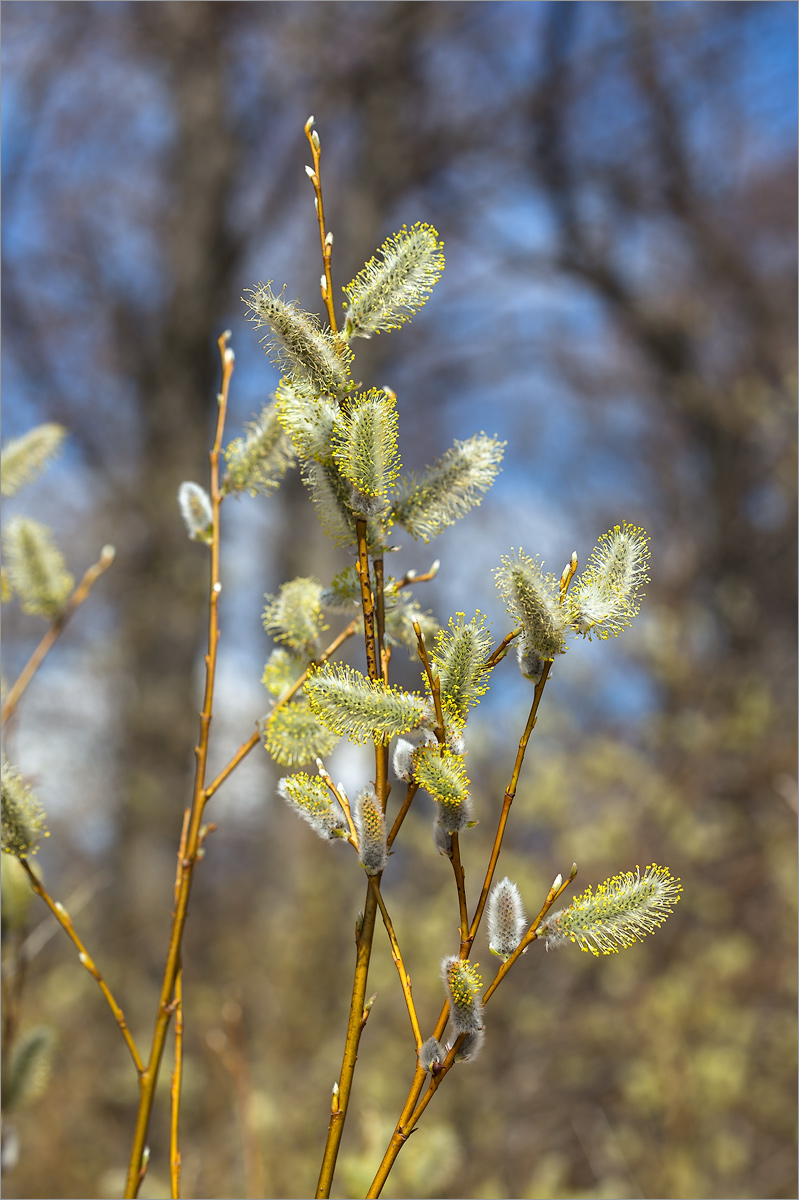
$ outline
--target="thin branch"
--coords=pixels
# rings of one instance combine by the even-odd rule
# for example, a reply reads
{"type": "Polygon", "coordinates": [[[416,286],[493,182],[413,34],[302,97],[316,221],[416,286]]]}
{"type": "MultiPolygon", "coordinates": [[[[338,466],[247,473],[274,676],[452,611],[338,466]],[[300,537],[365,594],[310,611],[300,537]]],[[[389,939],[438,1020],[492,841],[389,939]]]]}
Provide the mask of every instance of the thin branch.
{"type": "Polygon", "coordinates": [[[397,969],[413,1032],[417,1053],[423,1044],[412,994],[410,978],[405,968],[400,950],[389,914],[385,905],[376,877],[370,877],[370,886],[374,892],[391,946],[393,960],[397,969]]]}
{"type": "MultiPolygon", "coordinates": [[[[274,716],[276,712],[292,699],[302,686],[307,678],[312,666],[317,666],[327,661],[346,640],[355,634],[359,618],[354,618],[324,651],[303,673],[299,678],[277,701],[268,715],[263,725],[267,724],[274,716]]],[[[263,734],[263,727],[254,733],[247,741],[243,743],[217,777],[205,790],[206,802],[244,759],[259,743],[263,734]]]]}
{"type": "Polygon", "coordinates": [[[327,234],[325,227],[320,168],[321,147],[318,135],[313,128],[313,116],[305,123],[305,132],[310,145],[314,163],[313,172],[310,176],[315,192],[316,207],[324,266],[324,282],[321,288],[322,297],[326,307],[331,330],[337,332],[336,316],[334,306],[331,270],[332,234],[327,234]]]}
{"type": "Polygon", "coordinates": [[[406,816],[418,788],[417,783],[409,783],[405,798],[387,838],[387,848],[390,849],[392,844],[398,833],[406,816]]]}
{"type": "MultiPolygon", "coordinates": [[[[530,713],[520,741],[511,778],[505,793],[502,810],[482,891],[466,941],[461,943],[460,957],[464,959],[468,957],[482,917],[499,856],[509,813],[515,794],[529,739],[536,722],[538,708],[551,667],[551,663],[545,663],[541,679],[536,687],[530,713]]],[[[378,1197],[402,1147],[406,1142],[444,1073],[450,1069],[462,1037],[456,1040],[455,1045],[448,1055],[442,1070],[430,1083],[430,1088],[423,1101],[418,1102],[429,1074],[418,1065],[404,1106],[383,1158],[367,1195],[368,1199],[378,1197]]],[[[442,1037],[448,1021],[448,1005],[445,1001],[433,1034],[438,1041],[442,1037]]]]}
{"type": "Polygon", "coordinates": [[[436,713],[437,726],[435,731],[439,744],[443,744],[445,733],[445,725],[440,693],[440,681],[437,675],[433,672],[427,651],[423,634],[418,621],[413,621],[413,628],[416,635],[420,656],[427,676],[436,713]]]}
{"type": "Polygon", "coordinates": [[[552,664],[545,661],[540,681],[535,689],[533,702],[524,731],[520,740],[512,775],[504,796],[502,810],[483,886],[469,931],[466,954],[461,953],[461,957],[467,957],[479,927],[490,890],[500,852],[506,826],[529,740],[536,722],[538,709],[552,664]]]}
{"type": "Polygon", "coordinates": [[[78,951],[80,961],[97,983],[121,1031],[138,1073],[141,1079],[145,1069],[122,1010],[75,930],[68,912],[60,903],[53,900],[33,871],[25,858],[19,860],[29,879],[32,888],[43,900],[75,946],[78,951]]]}
{"type": "Polygon", "coordinates": [[[224,333],[217,339],[222,365],[222,386],[218,398],[218,417],[214,442],[209,455],[212,515],[212,529],[208,637],[204,699],[200,719],[199,745],[195,747],[196,767],[190,817],[166,963],[148,1064],[140,1079],[140,1100],[125,1192],[126,1200],[133,1200],[140,1186],[141,1168],[159,1071],[172,1012],[177,973],[180,968],[181,945],[186,922],[194,868],[197,861],[202,837],[202,817],[207,798],[205,779],[219,636],[218,619],[218,604],[221,585],[219,574],[220,546],[220,510],[222,495],[219,485],[219,459],[230,385],[235,359],[227,344],[228,333],[224,333]]]}
{"type": "Polygon", "coordinates": [[[469,940],[469,923],[467,903],[465,888],[465,876],[460,857],[458,832],[453,832],[451,836],[451,845],[450,860],[452,864],[457,890],[459,909],[459,930],[461,957],[466,957],[471,944],[469,940]]]}
{"type": "Polygon", "coordinates": [[[178,1200],[180,1193],[181,1156],[179,1146],[179,1116],[183,1061],[183,1027],[182,990],[182,968],[176,974],[174,1001],[175,1025],[174,1068],[171,1080],[170,1165],[171,1196],[173,1200],[178,1200]]]}
{"type": "Polygon", "coordinates": [[[86,600],[95,582],[110,566],[114,560],[115,552],[114,547],[106,546],[102,550],[99,560],[88,569],[62,610],[46,632],[17,679],[9,691],[0,711],[0,726],[4,725],[15,709],[23,693],[49,651],[66,626],[73,614],[86,600]]]}

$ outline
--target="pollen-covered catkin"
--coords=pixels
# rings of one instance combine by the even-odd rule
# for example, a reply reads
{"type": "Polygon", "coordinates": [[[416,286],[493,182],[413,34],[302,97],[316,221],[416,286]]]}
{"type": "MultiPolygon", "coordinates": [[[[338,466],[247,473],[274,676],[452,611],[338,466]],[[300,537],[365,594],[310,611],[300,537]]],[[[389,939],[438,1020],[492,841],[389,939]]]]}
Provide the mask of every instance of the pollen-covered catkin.
{"type": "Polygon", "coordinates": [[[449,956],[442,961],[442,976],[445,982],[449,999],[450,1019],[456,1035],[463,1033],[471,1034],[483,1029],[482,1008],[479,992],[482,987],[482,980],[474,965],[455,956],[449,956]]]}
{"type": "Polygon", "coordinates": [[[377,796],[373,788],[369,787],[364,789],[356,795],[353,807],[353,818],[358,836],[359,850],[359,859],[368,875],[378,875],[383,869],[387,859],[387,855],[385,818],[377,796]]]}
{"type": "Polygon", "coordinates": [[[579,945],[580,949],[596,956],[618,952],[622,948],[629,947],[662,924],[671,913],[682,889],[679,880],[672,877],[667,868],[652,864],[641,873],[640,868],[614,876],[598,886],[595,893],[589,888],[574,899],[568,908],[549,915],[537,930],[538,935],[546,940],[547,948],[571,941],[579,945]]]}

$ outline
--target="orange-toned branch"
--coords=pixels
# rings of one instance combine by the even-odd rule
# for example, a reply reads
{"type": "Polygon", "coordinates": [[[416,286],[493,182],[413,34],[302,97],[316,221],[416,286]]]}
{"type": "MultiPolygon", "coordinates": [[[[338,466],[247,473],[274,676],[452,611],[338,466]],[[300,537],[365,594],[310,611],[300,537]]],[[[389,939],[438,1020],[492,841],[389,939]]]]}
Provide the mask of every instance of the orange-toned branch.
{"type": "Polygon", "coordinates": [[[320,164],[321,146],[317,132],[313,128],[314,118],[310,117],[305,125],[305,133],[310,145],[313,158],[313,171],[308,173],[314,188],[317,214],[324,266],[324,279],[321,290],[331,329],[335,333],[337,329],[335,310],[333,300],[331,266],[332,244],[332,234],[326,232],[321,184],[320,164]]]}
{"type": "Polygon", "coordinates": [[[420,1031],[412,993],[410,978],[405,968],[400,950],[389,914],[385,905],[376,877],[370,877],[370,886],[380,909],[383,921],[391,946],[393,960],[397,969],[411,1024],[417,1053],[421,1047],[423,1041],[420,1031]]]}
{"type": "Polygon", "coordinates": [[[110,566],[114,560],[116,550],[111,546],[105,546],[102,551],[99,560],[89,568],[67,602],[64,608],[54,620],[36,648],[17,679],[9,691],[0,711],[0,725],[4,725],[15,709],[27,686],[47,654],[66,626],[71,617],[87,598],[95,582],[110,566]]]}
{"type": "Polygon", "coordinates": [[[222,497],[219,485],[219,459],[230,385],[235,359],[227,344],[226,332],[218,340],[222,366],[222,386],[218,398],[218,416],[213,446],[209,454],[212,516],[212,528],[209,609],[205,691],[200,720],[199,744],[195,747],[196,769],[190,816],[178,891],[149,1060],[140,1080],[140,1099],[125,1192],[126,1200],[132,1200],[137,1194],[140,1183],[141,1167],[158,1076],[173,1008],[173,1000],[194,870],[202,838],[202,818],[207,797],[205,779],[219,636],[218,605],[221,586],[219,575],[220,547],[220,508],[222,497]]]}
{"type": "Polygon", "coordinates": [[[145,1069],[122,1010],[75,930],[68,912],[62,904],[53,900],[24,858],[19,860],[29,879],[32,888],[44,901],[78,951],[80,962],[96,981],[120,1029],[140,1077],[145,1069]]]}

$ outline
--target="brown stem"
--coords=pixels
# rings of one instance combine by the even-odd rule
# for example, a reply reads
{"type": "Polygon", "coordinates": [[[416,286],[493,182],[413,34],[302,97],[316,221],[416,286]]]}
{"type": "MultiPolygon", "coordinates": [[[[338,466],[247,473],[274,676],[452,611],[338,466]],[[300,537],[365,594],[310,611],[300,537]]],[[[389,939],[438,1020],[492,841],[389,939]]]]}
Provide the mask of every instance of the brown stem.
{"type": "Polygon", "coordinates": [[[367,1014],[364,1005],[377,908],[377,902],[371,886],[367,886],[363,922],[357,935],[356,964],[342,1067],[338,1083],[338,1091],[334,1098],[324,1153],[316,1193],[317,1200],[329,1196],[351,1092],[360,1039],[367,1014]]]}
{"type": "Polygon", "coordinates": [[[143,1073],[145,1068],[127,1024],[122,1010],[75,930],[70,917],[64,906],[53,900],[33,871],[26,859],[20,858],[20,863],[27,874],[32,888],[44,901],[54,916],[78,950],[80,962],[96,981],[111,1010],[123,1036],[140,1077],[143,1073]]]}
{"type": "Polygon", "coordinates": [[[461,958],[467,957],[470,943],[468,939],[469,931],[469,924],[465,885],[464,870],[460,860],[458,832],[451,834],[451,852],[450,856],[456,883],[459,907],[459,917],[460,921],[459,930],[461,958]]]}
{"type": "Polygon", "coordinates": [[[418,789],[418,785],[411,782],[408,786],[405,798],[387,838],[387,848],[390,849],[392,844],[398,833],[406,816],[415,795],[418,789]]]}
{"type": "MultiPolygon", "coordinates": [[[[530,713],[520,741],[511,778],[505,793],[502,810],[482,891],[466,940],[461,943],[460,957],[467,959],[480,924],[499,856],[509,813],[515,794],[529,739],[536,722],[538,708],[552,663],[545,663],[541,679],[536,687],[530,713]]],[[[378,1197],[398,1155],[443,1077],[451,1069],[461,1037],[449,1053],[440,1073],[433,1079],[423,1101],[418,1101],[428,1075],[421,1067],[417,1067],[405,1104],[374,1180],[367,1194],[368,1199],[378,1197]]],[[[448,1006],[445,1002],[432,1036],[440,1040],[446,1027],[448,1016],[448,1006]]],[[[486,994],[490,996],[494,989],[493,985],[486,994]]]]}
{"type": "Polygon", "coordinates": [[[537,719],[538,709],[552,664],[545,661],[541,678],[535,689],[533,701],[524,731],[520,740],[512,775],[504,796],[502,810],[483,886],[468,935],[467,946],[470,950],[479,927],[490,890],[499,855],[510,810],[515,794],[528,743],[537,719]]]}
{"type": "Polygon", "coordinates": [[[426,673],[435,708],[437,724],[435,731],[439,744],[443,744],[445,735],[445,725],[440,693],[440,682],[438,675],[434,673],[430,662],[421,628],[418,622],[414,620],[413,628],[416,635],[420,657],[426,673]]]}
{"type": "Polygon", "coordinates": [[[417,1053],[421,1047],[423,1041],[420,1031],[412,993],[410,978],[405,968],[393,926],[382,896],[376,877],[370,877],[370,883],[379,907],[383,921],[391,946],[393,960],[397,969],[411,1024],[417,1053]]]}
{"type": "Polygon", "coordinates": [[[176,974],[174,1000],[175,1024],[174,1069],[171,1080],[170,1163],[171,1200],[178,1200],[180,1193],[181,1156],[179,1146],[179,1116],[183,1061],[183,1020],[182,997],[182,968],[176,974]]]}
{"type": "Polygon", "coordinates": [[[219,458],[230,384],[235,360],[224,333],[218,340],[222,366],[222,384],[214,443],[209,455],[213,530],[211,546],[210,588],[205,691],[200,720],[199,744],[195,749],[196,765],[191,810],[164,974],[148,1063],[140,1078],[140,1097],[125,1194],[126,1200],[134,1200],[140,1185],[142,1161],[154,1099],[156,1085],[173,1008],[172,1004],[180,961],[182,940],[186,922],[194,870],[200,848],[202,817],[207,798],[205,780],[219,635],[218,604],[221,587],[219,576],[220,541],[220,508],[222,496],[219,486],[219,458]]]}
{"type": "Polygon", "coordinates": [[[102,549],[99,561],[87,569],[81,581],[67,602],[64,608],[54,620],[9,691],[0,711],[0,726],[4,725],[15,709],[25,689],[53,645],[74,613],[86,600],[95,582],[108,568],[114,560],[115,552],[113,547],[107,546],[102,549]]]}
{"type": "Polygon", "coordinates": [[[328,238],[325,227],[320,168],[321,147],[318,136],[313,128],[313,117],[305,123],[305,132],[310,145],[314,164],[313,173],[310,177],[315,191],[317,213],[324,267],[325,285],[322,289],[322,295],[326,308],[331,329],[335,333],[337,329],[333,295],[331,269],[332,235],[328,238]]]}

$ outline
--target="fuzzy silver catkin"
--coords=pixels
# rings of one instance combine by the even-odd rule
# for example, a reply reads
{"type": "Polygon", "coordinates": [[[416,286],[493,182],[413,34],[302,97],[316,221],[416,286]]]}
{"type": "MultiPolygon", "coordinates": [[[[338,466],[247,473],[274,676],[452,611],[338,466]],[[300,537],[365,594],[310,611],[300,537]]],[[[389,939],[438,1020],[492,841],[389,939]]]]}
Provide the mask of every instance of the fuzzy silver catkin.
{"type": "Polygon", "coordinates": [[[199,485],[191,481],[183,481],[180,486],[178,492],[178,501],[180,509],[190,539],[211,543],[213,530],[213,516],[210,498],[205,490],[199,485]]]}
{"type": "Polygon", "coordinates": [[[423,1044],[419,1051],[418,1055],[419,1063],[423,1070],[428,1071],[434,1074],[439,1070],[443,1061],[445,1054],[438,1040],[434,1037],[430,1037],[423,1044]]]}
{"type": "Polygon", "coordinates": [[[492,953],[506,961],[517,948],[526,930],[526,921],[523,904],[517,886],[507,876],[492,887],[488,901],[486,913],[489,938],[489,948],[492,953]]]}
{"type": "Polygon", "coordinates": [[[360,861],[368,875],[377,875],[382,871],[387,860],[386,831],[385,818],[377,796],[373,788],[368,787],[357,794],[353,806],[353,818],[358,836],[360,861]]]}
{"type": "Polygon", "coordinates": [[[485,1029],[479,1029],[477,1031],[467,1034],[457,1052],[455,1056],[455,1062],[462,1062],[474,1061],[482,1048],[485,1038],[485,1029]]]}
{"type": "Polygon", "coordinates": [[[18,515],[8,520],[3,529],[2,538],[6,569],[14,592],[18,595],[23,612],[51,619],[58,615],[66,603],[74,586],[74,579],[67,569],[63,556],[57,546],[52,532],[48,527],[29,517],[18,515]]]}
{"type": "Polygon", "coordinates": [[[383,331],[397,329],[414,314],[427,300],[444,267],[444,259],[436,230],[430,225],[418,223],[410,228],[404,227],[385,241],[378,251],[379,259],[373,257],[344,290],[347,296],[344,333],[347,338],[357,336],[368,338],[383,331]]]}

